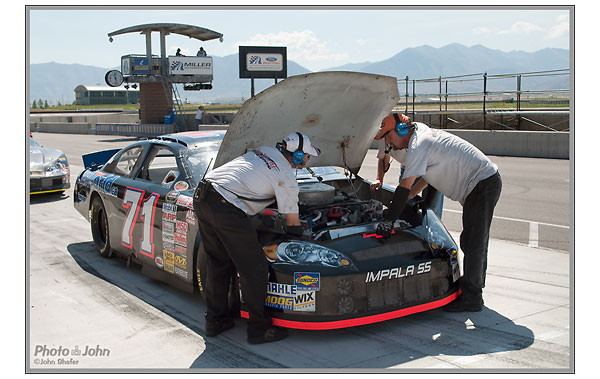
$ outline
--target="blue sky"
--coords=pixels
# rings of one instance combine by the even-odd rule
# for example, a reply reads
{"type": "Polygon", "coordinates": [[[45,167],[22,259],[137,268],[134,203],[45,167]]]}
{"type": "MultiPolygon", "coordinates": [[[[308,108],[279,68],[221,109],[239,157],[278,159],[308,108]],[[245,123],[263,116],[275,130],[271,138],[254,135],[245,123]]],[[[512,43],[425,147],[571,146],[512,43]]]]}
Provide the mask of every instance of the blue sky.
{"type": "MultiPolygon", "coordinates": [[[[119,66],[121,56],[132,53],[145,53],[145,38],[136,33],[117,36],[111,44],[106,34],[122,28],[139,24],[163,22],[189,24],[215,30],[225,35],[222,43],[217,40],[202,42],[177,35],[167,36],[167,52],[173,55],[178,47],[187,55],[194,55],[201,45],[213,56],[223,56],[236,53],[239,45],[272,46],[287,46],[288,58],[313,71],[349,63],[374,62],[386,59],[407,48],[425,45],[440,47],[453,43],[471,46],[478,44],[504,51],[521,50],[530,52],[550,47],[569,49],[569,11],[564,8],[533,7],[494,8],[481,6],[472,9],[453,7],[446,9],[427,8],[411,9],[397,7],[352,9],[348,7],[303,9],[286,7],[259,9],[255,7],[217,9],[185,8],[155,9],[145,8],[129,9],[116,6],[112,8],[41,9],[29,7],[29,63],[76,63],[107,68],[119,66]]],[[[158,33],[153,33],[153,53],[160,55],[158,33]]]]}

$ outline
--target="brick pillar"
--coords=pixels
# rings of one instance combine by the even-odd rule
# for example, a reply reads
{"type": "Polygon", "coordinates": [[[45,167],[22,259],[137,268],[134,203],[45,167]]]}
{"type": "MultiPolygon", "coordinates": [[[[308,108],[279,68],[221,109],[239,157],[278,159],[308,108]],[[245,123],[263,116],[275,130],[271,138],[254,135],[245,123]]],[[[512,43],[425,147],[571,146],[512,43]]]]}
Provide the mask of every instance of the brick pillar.
{"type": "Polygon", "coordinates": [[[172,108],[172,92],[171,83],[166,83],[163,88],[163,83],[140,83],[140,119],[142,124],[164,124],[164,118],[172,108]],[[169,92],[165,95],[165,88],[169,92]]]}

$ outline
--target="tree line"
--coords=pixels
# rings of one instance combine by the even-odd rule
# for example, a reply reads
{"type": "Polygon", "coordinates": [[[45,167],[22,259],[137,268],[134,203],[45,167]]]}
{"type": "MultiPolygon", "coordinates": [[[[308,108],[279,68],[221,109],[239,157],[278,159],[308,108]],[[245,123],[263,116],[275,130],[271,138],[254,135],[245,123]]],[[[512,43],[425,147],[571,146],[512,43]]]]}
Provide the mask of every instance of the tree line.
{"type": "MultiPolygon", "coordinates": [[[[69,104],[63,104],[59,101],[58,100],[54,106],[52,103],[52,101],[48,102],[48,100],[38,99],[39,100],[34,100],[31,104],[31,109],[45,109],[56,106],[59,107],[63,105],[67,105],[69,104]]],[[[76,101],[74,100],[70,105],[76,105],[76,101]]]]}

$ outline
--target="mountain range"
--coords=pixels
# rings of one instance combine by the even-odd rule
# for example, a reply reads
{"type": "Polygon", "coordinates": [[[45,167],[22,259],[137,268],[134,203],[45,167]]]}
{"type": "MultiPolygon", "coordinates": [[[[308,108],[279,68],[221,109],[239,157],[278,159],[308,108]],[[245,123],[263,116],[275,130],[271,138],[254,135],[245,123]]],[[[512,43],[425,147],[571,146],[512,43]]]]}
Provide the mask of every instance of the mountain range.
{"type": "MultiPolygon", "coordinates": [[[[455,43],[439,48],[424,46],[404,49],[390,58],[377,62],[354,63],[327,69],[321,71],[354,71],[393,76],[399,78],[399,89],[402,96],[405,89],[404,79],[407,75],[411,81],[408,92],[412,93],[412,80],[464,75],[487,72],[488,75],[532,72],[570,68],[570,55],[568,50],[548,48],[533,52],[516,51],[504,52],[487,48],[481,45],[469,47],[455,43]]],[[[105,85],[104,78],[107,71],[119,67],[105,68],[75,64],[62,64],[51,62],[40,64],[31,64],[29,76],[30,101],[42,99],[55,103],[70,104],[76,99],[74,89],[79,85],[105,85]]],[[[239,103],[250,97],[250,79],[239,79],[239,60],[238,53],[222,57],[213,56],[214,76],[212,90],[196,91],[185,91],[178,87],[180,97],[194,103],[220,102],[225,103],[239,103]]],[[[522,78],[522,90],[556,89],[568,89],[570,81],[568,74],[554,76],[538,76],[522,78]]],[[[482,81],[462,81],[458,78],[449,83],[449,92],[482,92],[482,81]]],[[[516,78],[503,79],[488,80],[487,91],[516,90],[516,78]]],[[[287,63],[288,77],[312,72],[289,59],[287,63]]],[[[415,93],[437,93],[439,89],[439,82],[423,83],[419,82],[415,93]]],[[[274,79],[255,79],[255,94],[274,84],[274,79]]],[[[482,75],[478,75],[467,79],[481,79],[482,75]]]]}

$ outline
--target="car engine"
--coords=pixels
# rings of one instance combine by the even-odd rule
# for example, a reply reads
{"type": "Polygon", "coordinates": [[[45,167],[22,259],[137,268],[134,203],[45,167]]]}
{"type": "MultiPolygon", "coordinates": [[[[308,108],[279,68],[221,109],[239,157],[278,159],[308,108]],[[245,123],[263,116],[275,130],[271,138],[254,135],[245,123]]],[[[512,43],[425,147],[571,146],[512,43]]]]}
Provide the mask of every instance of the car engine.
{"type": "MultiPolygon", "coordinates": [[[[383,220],[383,213],[384,207],[382,202],[375,199],[360,200],[354,193],[348,193],[329,184],[319,183],[300,183],[299,188],[299,210],[301,223],[304,228],[304,237],[313,240],[327,240],[362,231],[373,230],[375,224],[383,220]],[[360,226],[360,230],[356,230],[355,226],[360,226]]],[[[263,230],[265,226],[272,231],[282,230],[285,223],[285,217],[272,208],[266,208],[261,215],[263,230]]]]}

